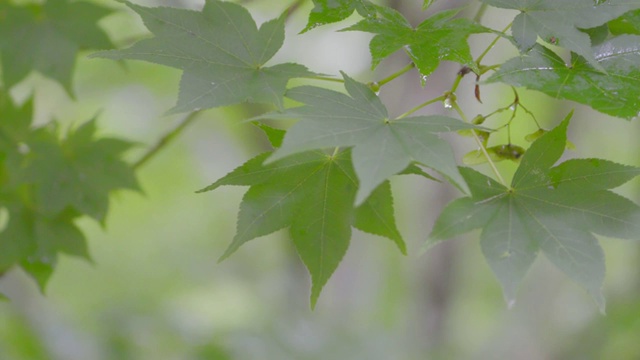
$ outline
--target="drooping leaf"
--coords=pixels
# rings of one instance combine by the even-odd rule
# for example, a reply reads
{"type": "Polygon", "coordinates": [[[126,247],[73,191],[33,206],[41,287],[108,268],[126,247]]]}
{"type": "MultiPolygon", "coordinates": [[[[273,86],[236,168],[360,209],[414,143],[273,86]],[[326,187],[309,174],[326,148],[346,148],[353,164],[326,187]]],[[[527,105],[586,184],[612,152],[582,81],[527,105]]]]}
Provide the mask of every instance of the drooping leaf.
{"type": "Polygon", "coordinates": [[[538,37],[548,43],[568,49],[584,57],[591,66],[599,71],[604,70],[597,58],[591,51],[591,43],[589,35],[579,30],[597,27],[619,17],[628,11],[640,8],[640,2],[627,0],[609,0],[605,1],[583,0],[565,0],[561,1],[553,0],[481,0],[485,3],[500,8],[513,9],[521,11],[513,21],[512,32],[516,42],[523,53],[532,48],[535,44],[538,37]]]}
{"type": "Polygon", "coordinates": [[[568,67],[561,58],[545,47],[537,45],[527,54],[507,61],[494,75],[489,78],[488,82],[502,82],[515,86],[522,86],[539,91],[556,98],[572,100],[589,106],[603,113],[631,120],[640,113],[640,36],[632,35],[621,35],[594,47],[592,53],[598,64],[607,72],[602,73],[580,58],[576,58],[568,67]]]}
{"type": "Polygon", "coordinates": [[[302,32],[308,31],[320,26],[341,21],[347,18],[355,11],[364,17],[372,16],[375,12],[373,4],[366,0],[313,0],[314,6],[309,15],[308,23],[302,32]]]}
{"type": "Polygon", "coordinates": [[[45,128],[35,130],[25,142],[26,148],[20,155],[11,159],[9,166],[14,175],[11,180],[12,185],[27,184],[35,185],[35,198],[39,211],[49,215],[56,215],[69,206],[100,221],[104,220],[108,207],[108,196],[111,191],[118,189],[140,190],[132,168],[122,160],[122,153],[131,147],[130,143],[112,138],[103,138],[95,139],[95,121],[89,121],[74,131],[69,133],[64,140],[58,140],[56,133],[45,128]]]}
{"type": "Polygon", "coordinates": [[[262,166],[269,153],[257,156],[201,191],[212,190],[223,185],[246,185],[250,186],[241,203],[238,218],[237,231],[233,241],[221,259],[230,255],[246,242],[287,227],[298,252],[312,276],[311,302],[314,307],[322,288],[337,267],[347,250],[351,236],[351,228],[355,227],[363,231],[385,237],[395,242],[402,252],[407,252],[404,243],[395,225],[392,197],[389,184],[385,181],[358,209],[353,206],[358,183],[351,164],[349,150],[331,156],[318,152],[305,152],[262,166]]]}
{"type": "Polygon", "coordinates": [[[436,133],[466,129],[475,127],[459,120],[444,116],[417,116],[394,120],[390,120],[386,109],[377,96],[365,85],[358,82],[343,74],[348,95],[335,91],[309,86],[296,87],[287,92],[287,97],[306,105],[300,107],[292,108],[280,113],[272,113],[261,116],[261,118],[277,119],[297,119],[301,120],[288,130],[281,148],[276,151],[270,161],[303,151],[344,146],[353,147],[353,162],[360,186],[356,198],[356,205],[361,204],[374,189],[389,177],[402,171],[412,162],[418,162],[439,172],[462,191],[466,191],[466,186],[458,171],[453,153],[447,142],[439,138],[436,133]]]}
{"type": "Polygon", "coordinates": [[[127,5],[141,16],[146,26],[156,36],[138,42],[130,48],[96,53],[91,56],[113,59],[137,59],[173,67],[184,70],[181,81],[178,103],[171,111],[178,112],[229,105],[247,101],[251,102],[273,104],[282,108],[282,99],[288,80],[292,78],[313,75],[303,65],[289,63],[267,67],[263,65],[282,47],[284,39],[284,16],[264,23],[259,29],[247,10],[238,4],[216,0],[206,0],[202,12],[190,10],[164,7],[150,8],[140,6],[124,1],[127,5]]]}
{"type": "Polygon", "coordinates": [[[375,6],[376,15],[368,17],[354,25],[345,29],[349,31],[357,30],[377,34],[370,42],[370,50],[372,57],[372,68],[376,67],[382,60],[400,49],[405,49],[416,66],[425,77],[431,74],[438,66],[441,60],[453,61],[467,66],[477,72],[478,68],[471,55],[467,39],[471,34],[489,32],[490,30],[472,21],[463,18],[453,19],[460,9],[447,10],[433,15],[415,28],[396,10],[382,6],[375,6]]]}
{"type": "Polygon", "coordinates": [[[601,290],[605,272],[604,254],[593,234],[620,238],[640,240],[640,207],[629,200],[608,190],[616,187],[640,174],[640,168],[622,165],[600,159],[583,159],[569,160],[553,167],[564,151],[568,118],[561,125],[541,136],[525,153],[509,187],[505,187],[492,179],[469,168],[460,168],[471,190],[471,196],[455,200],[446,207],[436,222],[427,244],[431,246],[446,239],[478,228],[482,229],[480,244],[486,259],[502,285],[507,301],[513,303],[518,285],[541,250],[549,260],[569,276],[588,290],[603,311],[605,306],[601,290]]]}
{"type": "Polygon", "coordinates": [[[4,85],[7,89],[24,79],[30,72],[35,70],[59,82],[68,92],[72,94],[72,74],[78,50],[88,49],[111,49],[113,45],[105,33],[97,24],[100,19],[112,13],[113,11],[88,2],[61,0],[48,0],[43,5],[33,4],[26,6],[13,6],[3,1],[0,5],[0,48],[2,63],[2,73],[4,85]]]}

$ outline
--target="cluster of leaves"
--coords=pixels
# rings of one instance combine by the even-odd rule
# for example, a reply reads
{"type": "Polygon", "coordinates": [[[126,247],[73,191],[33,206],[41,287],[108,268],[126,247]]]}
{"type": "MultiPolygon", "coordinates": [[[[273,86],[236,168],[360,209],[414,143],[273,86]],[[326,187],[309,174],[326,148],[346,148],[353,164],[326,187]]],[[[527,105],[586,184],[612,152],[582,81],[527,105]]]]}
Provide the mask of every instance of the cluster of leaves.
{"type": "Polygon", "coordinates": [[[116,189],[139,189],[132,167],[122,160],[122,155],[133,144],[113,138],[96,138],[96,123],[94,119],[62,135],[55,122],[39,127],[32,125],[34,103],[31,99],[20,106],[16,105],[7,91],[34,70],[61,83],[67,93],[72,93],[72,73],[78,51],[85,49],[96,49],[113,47],[108,38],[95,22],[109,14],[110,10],[86,3],[51,0],[42,5],[14,6],[5,2],[0,3],[0,52],[2,63],[2,77],[4,89],[0,89],[0,274],[17,265],[34,277],[43,290],[56,264],[59,252],[89,259],[85,237],[74,223],[80,216],[87,215],[103,224],[109,207],[108,195],[116,189]]]}
{"type": "Polygon", "coordinates": [[[123,152],[130,148],[131,143],[111,138],[95,139],[96,123],[92,120],[69,132],[61,139],[55,122],[43,127],[32,127],[32,102],[28,102],[21,107],[16,107],[8,96],[3,96],[0,105],[2,120],[0,124],[0,204],[3,210],[3,229],[0,233],[0,271],[3,272],[15,265],[19,265],[36,279],[43,289],[55,266],[58,253],[64,253],[89,259],[85,238],[73,222],[80,216],[87,215],[103,223],[107,212],[109,193],[117,189],[138,190],[138,185],[131,168],[121,158],[123,152]]]}
{"type": "MultiPolygon", "coordinates": [[[[473,2],[483,9],[489,6],[517,11],[508,34],[460,16],[460,9],[437,11],[415,27],[398,11],[366,0],[315,0],[303,33],[342,20],[357,12],[362,20],[342,30],[374,33],[369,45],[373,69],[393,53],[403,50],[411,64],[383,81],[364,84],[343,73],[341,78],[326,78],[297,63],[267,64],[282,46],[288,12],[258,27],[244,6],[219,0],[206,0],[202,11],[163,7],[147,8],[120,0],[139,15],[153,36],[124,49],[100,51],[91,56],[117,60],[143,60],[183,70],[178,100],[171,112],[184,112],[248,102],[268,104],[275,109],[252,120],[299,120],[287,131],[260,124],[276,150],[255,157],[202,191],[212,190],[224,185],[250,186],[239,208],[237,235],[222,258],[226,258],[247,241],[286,228],[312,278],[312,306],[347,250],[352,227],[393,240],[404,254],[405,244],[395,224],[389,178],[399,174],[417,174],[432,179],[423,169],[430,168],[467,195],[450,203],[441,214],[428,241],[430,245],[480,227],[482,251],[503,287],[508,301],[513,301],[517,286],[541,249],[554,264],[587,288],[603,309],[604,256],[593,234],[638,240],[640,207],[609,190],[640,174],[640,169],[597,159],[575,159],[553,166],[564,152],[570,116],[552,131],[538,130],[528,150],[509,144],[486,147],[492,130],[480,126],[481,121],[469,121],[456,102],[455,91],[461,77],[473,71],[480,80],[488,71],[494,71],[484,82],[531,88],[555,98],[572,100],[612,116],[631,120],[640,114],[640,3],[626,0],[483,0],[473,2]],[[415,67],[424,80],[444,61],[453,61],[463,66],[451,89],[396,118],[391,118],[374,90],[415,67]],[[478,155],[491,165],[496,179],[458,165],[449,144],[438,136],[439,132],[464,131],[478,141],[478,155]],[[518,49],[521,55],[502,64],[486,65],[481,60],[501,37],[518,49]],[[289,88],[288,81],[296,77],[343,82],[344,92],[308,85],[289,88]],[[471,35],[484,33],[497,38],[477,59],[472,56],[467,40],[471,35]],[[409,116],[414,112],[435,101],[442,101],[459,116],[409,116]],[[521,162],[509,186],[492,162],[506,157],[521,162]],[[284,97],[302,105],[286,108],[284,97]],[[562,59],[569,52],[569,64],[562,59]]],[[[86,3],[51,0],[37,10],[0,5],[0,26],[0,42],[5,86],[10,86],[32,70],[38,70],[68,86],[75,50],[88,47],[111,48],[109,41],[96,27],[82,35],[68,30],[86,27],[107,13],[86,3]],[[54,33],[65,57],[48,62],[37,55],[51,45],[45,34],[54,33]],[[72,7],[92,8],[85,20],[66,21],[62,9],[72,7]],[[20,43],[39,36],[36,47],[20,47],[20,43]]],[[[71,150],[62,151],[58,162],[43,161],[38,175],[23,159],[20,168],[11,168],[15,162],[6,156],[7,189],[27,188],[30,211],[71,220],[81,212],[102,220],[106,207],[106,192],[119,187],[136,188],[133,178],[118,157],[127,145],[110,139],[93,140],[93,122],[68,135],[58,146],[73,149],[80,137],[102,159],[110,159],[122,177],[84,180],[94,169],[65,174],[64,180],[42,183],[43,172],[54,173],[70,168],[71,150]],[[57,198],[46,192],[65,184],[76,187],[103,184],[79,197],[56,190],[57,198]]],[[[14,143],[14,152],[29,160],[29,154],[19,153],[20,143],[36,150],[37,146],[24,139],[14,143]]],[[[14,251],[13,263],[33,253],[14,251]]],[[[18,216],[13,215],[4,234],[9,234],[18,216]]],[[[429,9],[435,0],[424,0],[423,9],[429,9]]]]}

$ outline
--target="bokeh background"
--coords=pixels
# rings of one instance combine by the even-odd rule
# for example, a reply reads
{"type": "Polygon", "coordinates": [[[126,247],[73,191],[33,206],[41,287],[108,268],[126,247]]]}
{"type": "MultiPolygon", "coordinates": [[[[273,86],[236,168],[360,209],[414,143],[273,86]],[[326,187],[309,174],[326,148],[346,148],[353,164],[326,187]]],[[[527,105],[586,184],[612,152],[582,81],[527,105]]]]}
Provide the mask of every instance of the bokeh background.
{"type": "MultiPolygon", "coordinates": [[[[260,131],[241,120],[265,110],[258,106],[243,105],[205,111],[193,125],[137,173],[145,193],[121,192],[112,197],[110,213],[104,227],[87,218],[79,222],[88,239],[93,263],[63,256],[43,296],[29,277],[17,269],[0,278],[0,291],[11,299],[0,303],[0,360],[210,359],[640,359],[640,243],[602,238],[608,269],[604,290],[608,302],[606,315],[601,314],[586,292],[540,256],[520,289],[516,305],[509,309],[502,298],[501,289],[481,255],[477,232],[445,243],[420,256],[420,249],[442,207],[460,194],[451,186],[408,176],[393,179],[397,220],[410,250],[408,256],[401,255],[390,241],[355,231],[348,254],[324,290],[314,311],[309,310],[309,277],[284,231],[250,242],[223,263],[216,262],[233,237],[237,209],[245,187],[226,187],[203,195],[194,193],[268,147],[260,131]]],[[[65,127],[74,127],[97,115],[102,135],[122,137],[140,144],[128,156],[133,161],[184,117],[163,115],[175,103],[180,71],[147,63],[86,59],[86,53],[78,59],[74,82],[77,99],[70,99],[59,85],[34,73],[10,93],[18,102],[35,95],[37,124],[58,120],[65,127]]],[[[397,54],[371,73],[367,34],[335,31],[357,20],[357,15],[335,26],[327,26],[299,35],[312,4],[309,0],[289,19],[285,46],[272,62],[297,61],[320,73],[337,74],[341,70],[364,82],[385,77],[407,64],[406,56],[397,54]]],[[[599,157],[640,166],[639,123],[607,117],[582,106],[519,89],[521,100],[547,129],[553,127],[573,108],[577,108],[568,138],[577,146],[565,157],[599,157]]],[[[445,62],[423,87],[415,70],[383,88],[380,95],[393,116],[449,89],[460,66],[445,62]]],[[[474,76],[466,76],[457,93],[460,104],[471,117],[509,104],[514,97],[510,88],[502,85],[482,85],[483,105],[473,99],[474,76]]],[[[100,22],[116,45],[123,48],[148,34],[138,17],[116,1],[95,1],[119,11],[100,22]]],[[[276,16],[294,1],[243,1],[259,23],[276,16]]],[[[536,129],[530,118],[521,112],[513,123],[512,142],[525,146],[524,135],[536,129]]],[[[386,2],[407,14],[415,25],[425,18],[418,0],[386,2]]],[[[484,15],[483,24],[501,30],[516,13],[491,9],[484,15]]],[[[497,63],[516,54],[515,49],[502,40],[486,59],[486,64],[497,63]]],[[[474,1],[439,1],[429,12],[465,5],[465,12],[473,14],[479,4],[474,1]]],[[[134,1],[143,5],[164,5],[199,9],[201,1],[134,1]]],[[[640,200],[640,183],[637,179],[617,190],[635,201],[640,200]]],[[[475,148],[471,139],[452,136],[458,157],[475,148]]],[[[487,46],[493,36],[473,35],[469,41],[476,56],[487,46]]],[[[421,110],[420,114],[448,113],[440,103],[421,110]]],[[[502,173],[513,174],[515,163],[499,163],[502,173]]],[[[496,127],[509,119],[509,111],[491,120],[496,127]]],[[[492,139],[492,145],[506,142],[504,133],[492,139]]]]}

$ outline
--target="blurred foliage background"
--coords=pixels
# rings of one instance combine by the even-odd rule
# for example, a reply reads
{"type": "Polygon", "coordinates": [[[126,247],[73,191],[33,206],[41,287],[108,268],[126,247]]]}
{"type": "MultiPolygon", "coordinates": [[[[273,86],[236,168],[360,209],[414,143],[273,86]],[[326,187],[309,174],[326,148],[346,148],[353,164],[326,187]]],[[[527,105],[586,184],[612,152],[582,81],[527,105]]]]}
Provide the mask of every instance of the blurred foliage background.
{"type": "MultiPolygon", "coordinates": [[[[483,259],[477,241],[478,233],[442,244],[423,256],[418,252],[441,208],[458,193],[453,187],[412,177],[394,178],[396,214],[410,253],[405,258],[387,241],[356,231],[348,255],[323,291],[315,311],[309,310],[309,277],[283,231],[249,243],[222,264],[216,262],[234,235],[237,207],[245,188],[227,187],[205,195],[193,193],[266,148],[266,141],[257,129],[242,120],[265,109],[247,105],[207,111],[174,142],[142,168],[138,175],[145,194],[121,192],[112,198],[110,214],[104,227],[87,219],[80,224],[88,238],[93,264],[63,256],[44,296],[31,279],[18,270],[0,277],[0,289],[11,301],[0,303],[0,359],[16,360],[157,359],[565,359],[640,359],[640,244],[602,238],[609,267],[604,289],[608,300],[607,315],[601,315],[589,296],[540,257],[530,272],[514,307],[507,309],[500,288],[483,259]]],[[[77,99],[70,99],[59,85],[34,73],[12,91],[13,98],[21,102],[34,93],[37,124],[57,120],[64,127],[77,126],[97,113],[101,134],[125,138],[140,143],[130,155],[132,162],[184,117],[162,115],[175,103],[180,71],[140,62],[119,63],[79,57],[74,78],[77,99]]],[[[371,74],[367,33],[335,33],[357,18],[299,35],[311,6],[310,0],[289,19],[286,45],[272,62],[297,61],[315,71],[335,75],[341,69],[362,82],[384,77],[405,65],[407,61],[400,53],[371,74]]],[[[568,135],[576,147],[568,156],[604,158],[640,166],[639,128],[636,123],[607,117],[580,105],[552,100],[543,95],[521,91],[521,100],[547,129],[556,125],[572,107],[578,108],[568,135]]],[[[383,88],[380,97],[395,115],[448,90],[460,65],[446,63],[422,86],[415,70],[383,88]]],[[[512,91],[503,85],[482,86],[483,105],[473,99],[474,77],[467,76],[458,90],[458,100],[468,114],[487,113],[512,101],[512,91]]],[[[118,3],[106,1],[93,1],[120,10],[100,23],[120,48],[148,34],[138,18],[118,3]]],[[[259,22],[275,17],[292,1],[243,1],[259,22]]],[[[536,127],[521,113],[514,123],[513,142],[525,146],[524,135],[536,127]]],[[[514,13],[492,10],[485,14],[483,23],[498,30],[505,26],[514,13]]],[[[417,21],[425,15],[419,11],[421,0],[387,2],[417,21]]],[[[503,41],[487,58],[497,63],[517,53],[510,45],[503,41]]],[[[137,4],[200,7],[199,1],[136,1],[137,4]]],[[[469,40],[477,56],[493,38],[489,35],[474,35],[469,40]]],[[[618,190],[636,201],[640,200],[639,179],[618,190]]],[[[453,136],[460,157],[473,148],[472,140],[453,136]]],[[[441,1],[429,11],[464,5],[466,1],[441,1]]],[[[438,104],[422,110],[422,114],[447,112],[438,104]]],[[[515,164],[500,163],[501,172],[513,173],[515,164]]],[[[506,114],[489,125],[499,125],[510,117],[506,114]]],[[[472,15],[478,3],[472,2],[465,11],[472,15]]],[[[492,142],[506,141],[498,136],[492,142]]]]}

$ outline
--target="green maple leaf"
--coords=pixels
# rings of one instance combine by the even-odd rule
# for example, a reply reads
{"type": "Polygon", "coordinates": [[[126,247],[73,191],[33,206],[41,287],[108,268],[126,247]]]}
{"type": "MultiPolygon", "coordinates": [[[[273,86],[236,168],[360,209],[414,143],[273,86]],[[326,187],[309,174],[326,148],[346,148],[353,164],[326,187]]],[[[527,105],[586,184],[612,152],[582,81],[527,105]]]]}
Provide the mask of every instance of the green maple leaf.
{"type": "Polygon", "coordinates": [[[71,212],[64,212],[50,219],[16,201],[10,201],[4,200],[10,218],[5,228],[0,234],[0,270],[4,271],[15,264],[20,264],[38,283],[43,291],[56,263],[58,254],[62,252],[71,255],[89,259],[86,241],[83,235],[73,222],[77,215],[71,212]]]}
{"type": "Polygon", "coordinates": [[[25,149],[18,155],[8,158],[8,164],[12,186],[18,186],[22,184],[35,184],[35,200],[39,211],[49,216],[54,216],[70,206],[77,211],[88,215],[99,221],[103,221],[108,209],[108,194],[115,189],[123,189],[140,190],[132,168],[121,159],[123,153],[131,147],[130,143],[112,138],[94,139],[95,121],[90,121],[67,135],[66,139],[60,141],[54,132],[47,128],[35,129],[24,142],[25,149]]]}
{"type": "Polygon", "coordinates": [[[313,0],[314,6],[309,15],[308,24],[302,32],[305,32],[320,26],[341,21],[347,18],[355,11],[364,17],[370,16],[375,13],[375,9],[373,8],[373,4],[366,0],[313,0]]]}
{"type": "Polygon", "coordinates": [[[499,8],[514,9],[522,11],[513,20],[512,33],[518,46],[523,53],[534,46],[538,37],[549,43],[566,48],[582,56],[595,68],[600,71],[604,70],[591,52],[591,41],[587,34],[579,30],[593,28],[605,24],[631,10],[640,8],[640,2],[628,0],[609,0],[605,1],[593,0],[566,0],[562,1],[552,0],[481,0],[485,3],[499,8]]]}
{"type": "Polygon", "coordinates": [[[363,231],[388,238],[394,242],[402,252],[406,253],[405,245],[395,225],[390,184],[385,182],[358,208],[353,208],[358,182],[351,165],[349,151],[344,151],[332,156],[319,152],[307,152],[295,155],[268,165],[262,165],[270,153],[262,154],[250,160],[227,175],[201,191],[209,191],[223,185],[241,185],[250,186],[241,203],[238,216],[237,231],[233,241],[221,258],[226,258],[249,240],[272,233],[287,226],[296,249],[312,276],[311,304],[313,308],[323,287],[337,267],[347,250],[351,236],[351,228],[355,227],[363,231]]]}
{"type": "Polygon", "coordinates": [[[615,35],[626,34],[631,34],[640,35],[640,10],[629,12],[618,18],[613,20],[608,23],[608,27],[611,33],[615,35]]]}
{"type": "Polygon", "coordinates": [[[507,61],[487,82],[499,81],[515,86],[522,86],[539,91],[556,98],[572,100],[587,105],[603,113],[628,119],[632,119],[640,114],[640,36],[632,35],[621,35],[594,47],[592,53],[597,62],[607,73],[602,73],[580,58],[575,58],[573,64],[567,66],[561,58],[545,47],[538,45],[525,55],[507,61]]]}
{"type": "Polygon", "coordinates": [[[287,63],[267,67],[263,66],[282,46],[284,39],[284,26],[285,16],[266,22],[258,29],[249,12],[241,5],[215,0],[206,0],[203,10],[199,12],[190,10],[164,7],[150,8],[139,6],[126,1],[127,5],[140,15],[146,26],[155,36],[138,42],[131,47],[123,50],[100,52],[91,56],[113,59],[137,59],[173,67],[184,70],[181,81],[178,103],[170,112],[183,112],[203,108],[210,108],[240,103],[245,101],[272,104],[282,108],[282,99],[288,80],[292,78],[313,75],[303,65],[287,63]]]}
{"type": "Polygon", "coordinates": [[[575,159],[553,166],[564,152],[568,117],[563,123],[534,142],[524,155],[509,187],[505,187],[492,179],[469,168],[460,169],[471,190],[471,196],[458,199],[448,204],[437,220],[427,243],[429,247],[446,239],[478,228],[482,229],[480,243],[484,255],[503,288],[507,302],[513,303],[518,285],[541,250],[549,260],[574,280],[586,288],[603,311],[605,304],[601,289],[605,273],[605,265],[603,252],[594,234],[625,239],[640,239],[640,207],[629,200],[610,191],[640,174],[640,168],[622,165],[601,159],[575,159]]]}
{"type": "Polygon", "coordinates": [[[86,2],[70,2],[66,0],[47,0],[44,5],[32,4],[27,6],[17,7],[4,3],[0,5],[0,47],[4,88],[10,88],[22,80],[33,70],[37,71],[57,81],[70,93],[72,92],[72,74],[78,50],[88,49],[108,49],[114,47],[106,34],[96,25],[99,20],[113,12],[111,10],[86,2]]]}
{"type": "Polygon", "coordinates": [[[354,80],[343,74],[348,95],[335,91],[309,86],[293,88],[287,92],[287,97],[306,105],[288,109],[281,113],[271,113],[258,117],[268,119],[297,119],[301,120],[288,130],[281,148],[276,151],[270,161],[276,160],[295,153],[315,149],[349,146],[353,148],[353,160],[355,171],[360,183],[355,204],[361,204],[374,189],[386,179],[402,171],[411,163],[415,161],[438,171],[461,190],[466,191],[466,186],[458,171],[454,155],[447,142],[439,138],[436,133],[470,128],[474,126],[446,116],[419,116],[390,120],[386,109],[377,96],[365,85],[354,80]]]}
{"type": "Polygon", "coordinates": [[[431,74],[438,66],[441,60],[450,60],[467,66],[478,73],[478,67],[471,55],[467,39],[470,34],[487,32],[491,30],[465,18],[452,19],[460,10],[456,9],[440,12],[430,17],[414,28],[410,24],[403,15],[391,8],[380,6],[375,6],[376,16],[367,17],[358,23],[343,30],[348,31],[358,30],[377,34],[370,42],[370,50],[372,57],[372,68],[376,67],[382,60],[400,49],[405,49],[416,66],[424,76],[431,74]]]}

